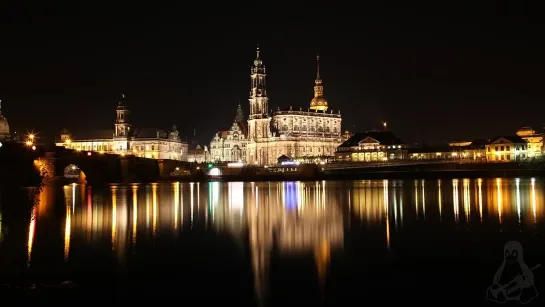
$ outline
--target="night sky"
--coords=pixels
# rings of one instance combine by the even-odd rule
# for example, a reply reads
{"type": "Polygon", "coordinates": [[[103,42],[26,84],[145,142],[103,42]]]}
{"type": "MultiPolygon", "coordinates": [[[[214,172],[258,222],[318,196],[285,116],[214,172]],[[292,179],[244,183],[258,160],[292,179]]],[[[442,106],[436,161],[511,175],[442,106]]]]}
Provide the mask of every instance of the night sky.
{"type": "Polygon", "coordinates": [[[63,127],[76,132],[91,129],[108,129],[113,126],[116,105],[121,93],[125,94],[131,110],[133,126],[143,128],[169,128],[175,123],[183,136],[191,139],[194,128],[201,143],[208,143],[216,131],[231,127],[239,100],[248,115],[249,70],[259,43],[268,75],[269,108],[308,107],[313,94],[317,53],[321,58],[321,75],[324,82],[324,93],[331,108],[343,113],[343,130],[358,132],[381,127],[381,121],[386,120],[390,129],[407,142],[470,139],[512,134],[521,126],[531,126],[540,130],[545,122],[545,61],[544,26],[540,8],[513,6],[498,7],[491,2],[480,6],[463,4],[419,7],[371,6],[361,2],[339,8],[330,7],[331,3],[324,3],[318,11],[308,5],[257,7],[255,2],[239,7],[221,7],[211,2],[206,3],[207,9],[191,2],[179,2],[178,6],[158,6],[158,2],[145,1],[143,5],[105,6],[73,5],[56,6],[50,2],[41,7],[0,7],[0,93],[3,114],[7,117],[13,131],[35,130],[45,140],[52,140],[63,127]]]}

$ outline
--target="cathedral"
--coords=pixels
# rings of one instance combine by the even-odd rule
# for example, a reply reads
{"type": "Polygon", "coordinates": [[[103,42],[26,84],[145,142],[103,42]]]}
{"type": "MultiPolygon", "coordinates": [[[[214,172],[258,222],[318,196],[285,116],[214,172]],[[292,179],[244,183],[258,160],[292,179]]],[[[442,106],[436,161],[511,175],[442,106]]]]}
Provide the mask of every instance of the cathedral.
{"type": "Polygon", "coordinates": [[[88,136],[80,135],[76,138],[65,129],[61,133],[61,140],[56,145],[80,151],[93,151],[101,153],[109,153],[155,159],[166,159],[187,161],[188,145],[181,141],[179,134],[175,125],[170,131],[165,131],[158,129],[133,129],[132,125],[129,119],[129,109],[126,103],[124,94],[120,100],[116,109],[116,119],[114,125],[114,129],[91,131],[88,136]]]}
{"type": "Polygon", "coordinates": [[[328,159],[332,158],[337,147],[342,143],[341,116],[340,111],[336,113],[329,109],[328,101],[324,98],[324,88],[320,73],[319,57],[317,57],[317,74],[314,89],[314,96],[311,100],[308,108],[296,110],[292,108],[270,112],[268,105],[268,97],[266,83],[266,68],[260,56],[260,51],[258,46],[255,60],[251,68],[251,85],[249,101],[250,107],[250,112],[248,120],[248,143],[246,147],[246,162],[251,164],[262,165],[276,164],[278,158],[284,155],[293,159],[328,159]]]}
{"type": "Polygon", "coordinates": [[[259,46],[256,52],[256,57],[250,71],[251,85],[249,101],[250,107],[250,112],[247,123],[243,121],[240,107],[235,120],[230,130],[217,133],[211,143],[212,159],[216,161],[231,162],[240,161],[257,165],[269,165],[276,164],[278,158],[284,155],[294,160],[307,159],[323,160],[333,158],[336,148],[343,142],[341,126],[342,119],[340,112],[335,113],[329,109],[328,101],[324,97],[323,83],[320,76],[319,57],[317,57],[317,74],[314,89],[314,96],[311,100],[308,108],[295,110],[291,106],[289,109],[272,111],[269,109],[266,82],[266,68],[260,56],[259,46]]]}

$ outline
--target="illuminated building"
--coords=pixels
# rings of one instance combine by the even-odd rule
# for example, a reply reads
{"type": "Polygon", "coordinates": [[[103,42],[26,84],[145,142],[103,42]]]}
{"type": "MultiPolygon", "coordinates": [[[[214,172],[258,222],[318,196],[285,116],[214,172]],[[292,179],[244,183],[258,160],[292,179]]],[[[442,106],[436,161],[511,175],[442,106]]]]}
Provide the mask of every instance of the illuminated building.
{"type": "Polygon", "coordinates": [[[0,101],[0,141],[10,140],[11,138],[11,136],[9,126],[7,119],[3,116],[1,106],[1,99],[0,101]]]}
{"type": "Polygon", "coordinates": [[[260,51],[258,47],[256,57],[251,68],[250,112],[248,122],[248,141],[246,155],[248,164],[267,165],[275,164],[278,157],[285,155],[293,159],[313,157],[317,159],[333,158],[336,147],[342,143],[341,117],[340,112],[335,113],[331,109],[328,113],[329,105],[323,94],[323,86],[318,67],[314,90],[315,94],[310,103],[310,107],[306,111],[301,108],[295,110],[291,107],[286,110],[278,110],[273,112],[269,110],[266,82],[266,68],[260,57],[260,51]]]}
{"type": "Polygon", "coordinates": [[[193,148],[189,148],[188,150],[187,159],[188,162],[200,163],[209,162],[210,160],[210,153],[207,146],[204,146],[204,148],[200,147],[202,146],[198,144],[193,148]]]}
{"type": "Polygon", "coordinates": [[[527,142],[527,153],[529,158],[538,157],[542,155],[543,147],[543,133],[538,133],[533,129],[529,127],[523,127],[516,132],[516,134],[527,142]]]}
{"type": "Polygon", "coordinates": [[[107,153],[127,155],[133,155],[139,157],[155,159],[187,160],[188,145],[181,141],[176,126],[173,126],[172,130],[168,131],[157,129],[133,129],[129,119],[129,110],[125,101],[125,97],[123,94],[116,110],[117,115],[113,130],[93,131],[89,137],[75,138],[65,129],[61,132],[61,141],[55,145],[59,146],[63,146],[70,149],[86,151],[95,151],[101,153],[107,153]]]}
{"type": "Polygon", "coordinates": [[[490,144],[486,146],[486,153],[487,161],[492,162],[504,162],[519,161],[528,158],[528,153],[527,149],[528,143],[518,135],[514,136],[509,136],[497,137],[491,140],[490,144]]]}
{"type": "Polygon", "coordinates": [[[225,131],[220,131],[215,135],[210,144],[211,158],[213,161],[222,162],[236,162],[241,161],[246,162],[246,150],[248,142],[247,133],[247,124],[245,121],[240,103],[237,110],[237,114],[230,129],[225,131]]]}
{"type": "Polygon", "coordinates": [[[371,132],[360,133],[356,133],[338,147],[335,153],[335,160],[339,161],[362,162],[376,162],[392,160],[402,160],[407,158],[407,150],[408,146],[399,138],[393,133],[389,131],[369,131],[371,132]]]}

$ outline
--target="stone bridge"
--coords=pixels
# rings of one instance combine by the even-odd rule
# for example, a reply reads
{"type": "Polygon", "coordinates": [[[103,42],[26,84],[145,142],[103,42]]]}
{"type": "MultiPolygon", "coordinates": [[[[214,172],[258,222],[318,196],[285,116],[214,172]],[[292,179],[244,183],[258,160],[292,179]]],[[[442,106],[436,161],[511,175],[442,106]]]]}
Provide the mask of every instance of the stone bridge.
{"type": "Polygon", "coordinates": [[[44,150],[35,162],[36,166],[40,167],[47,179],[62,178],[72,170],[76,173],[79,180],[91,184],[118,183],[143,182],[153,182],[169,176],[169,174],[177,169],[184,169],[188,167],[188,163],[183,161],[150,159],[137,157],[130,155],[123,156],[114,154],[104,154],[96,152],[71,150],[63,147],[56,147],[53,149],[44,150]]]}

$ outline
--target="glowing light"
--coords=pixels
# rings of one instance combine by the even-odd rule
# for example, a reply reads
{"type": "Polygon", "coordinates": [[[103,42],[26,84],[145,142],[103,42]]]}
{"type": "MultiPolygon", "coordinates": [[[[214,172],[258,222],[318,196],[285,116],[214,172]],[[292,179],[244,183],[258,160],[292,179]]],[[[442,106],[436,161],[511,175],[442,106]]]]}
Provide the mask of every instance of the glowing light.
{"type": "Polygon", "coordinates": [[[87,156],[91,156],[91,152],[89,152],[88,151],[87,156]]]}
{"type": "Polygon", "coordinates": [[[117,219],[117,204],[116,191],[116,187],[112,187],[112,223],[111,234],[112,246],[112,250],[115,250],[116,242],[117,219]]]}
{"type": "Polygon", "coordinates": [[[458,181],[457,179],[453,179],[453,203],[455,219],[456,223],[460,222],[459,221],[459,200],[458,185],[458,181]]]}
{"type": "Polygon", "coordinates": [[[521,219],[521,204],[520,185],[520,179],[518,178],[516,178],[516,204],[518,219],[520,225],[521,219]]]}
{"type": "Polygon", "coordinates": [[[212,176],[221,176],[221,170],[218,168],[213,168],[209,171],[209,175],[212,176]]]}
{"type": "Polygon", "coordinates": [[[66,139],[65,142],[66,144],[70,144],[71,142],[71,140],[70,139],[66,139]]]}
{"type": "Polygon", "coordinates": [[[284,166],[293,166],[300,165],[300,162],[298,161],[285,161],[281,162],[281,165],[284,166]]]}
{"type": "Polygon", "coordinates": [[[32,150],[36,150],[36,146],[33,145],[32,148],[32,150]]]}
{"type": "Polygon", "coordinates": [[[139,186],[135,185],[133,187],[133,220],[132,239],[134,245],[136,243],[137,227],[137,191],[138,187],[139,186]]]}
{"type": "Polygon", "coordinates": [[[501,179],[498,178],[496,181],[497,193],[497,205],[498,215],[500,223],[502,223],[502,196],[501,183],[501,179]]]}
{"type": "Polygon", "coordinates": [[[227,166],[231,168],[236,168],[243,167],[244,165],[244,163],[240,162],[231,162],[233,163],[228,163],[227,166]]]}
{"type": "Polygon", "coordinates": [[[158,185],[154,184],[152,186],[152,228],[153,236],[157,235],[156,234],[157,228],[157,186],[158,185]]]}

